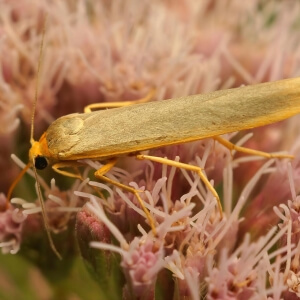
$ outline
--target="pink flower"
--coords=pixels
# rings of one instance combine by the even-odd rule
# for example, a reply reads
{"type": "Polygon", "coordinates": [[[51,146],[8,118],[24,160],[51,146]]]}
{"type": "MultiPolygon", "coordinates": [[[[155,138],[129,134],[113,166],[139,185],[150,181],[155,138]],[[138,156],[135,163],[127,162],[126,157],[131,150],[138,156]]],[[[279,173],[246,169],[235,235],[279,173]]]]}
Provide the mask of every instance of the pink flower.
{"type": "MultiPolygon", "coordinates": [[[[271,152],[285,150],[295,154],[292,166],[287,168],[286,161],[263,160],[230,152],[212,140],[208,140],[151,150],[150,154],[200,166],[220,196],[224,211],[221,219],[214,198],[195,174],[186,171],[125,157],[120,158],[119,165],[105,175],[137,189],[150,217],[146,216],[135,196],[130,193],[96,181],[86,184],[103,162],[85,160],[80,171],[85,181],[66,184],[63,180],[51,181],[44,172],[39,177],[51,230],[60,236],[70,233],[58,246],[66,250],[64,257],[70,257],[76,247],[72,241],[76,213],[76,233],[81,255],[97,275],[97,281],[105,292],[110,285],[115,287],[115,295],[130,298],[147,296],[150,300],[157,293],[161,298],[262,299],[293,299],[299,296],[299,200],[297,196],[299,183],[299,118],[255,130],[253,138],[237,133],[225,137],[245,146],[271,152]],[[155,230],[151,230],[150,219],[155,224],[155,230]]],[[[38,88],[37,112],[34,122],[36,139],[55,118],[66,114],[79,112],[89,103],[139,99],[155,88],[155,100],[159,100],[295,76],[299,74],[299,36],[298,32],[299,6],[295,1],[225,1],[136,1],[67,1],[3,1],[0,12],[0,132],[1,146],[0,167],[2,171],[1,190],[5,191],[14,179],[16,171],[10,166],[10,153],[14,152],[23,157],[28,156],[29,127],[35,92],[38,88]],[[36,87],[38,54],[45,13],[47,21],[39,83],[36,87]]],[[[17,188],[22,198],[14,198],[8,209],[0,214],[0,222],[3,234],[0,241],[3,251],[16,252],[24,240],[29,243],[35,233],[44,234],[39,206],[34,195],[34,183],[25,194],[21,183],[17,188]]],[[[46,254],[44,258],[36,248],[36,262],[51,261],[46,254]]]]}
{"type": "MultiPolygon", "coordinates": [[[[0,246],[3,254],[9,253],[14,254],[18,252],[22,239],[23,230],[24,222],[27,216],[18,209],[10,205],[8,209],[4,212],[0,212],[0,246]]],[[[6,203],[6,197],[1,192],[0,197],[0,201],[1,205],[6,203]]]]}

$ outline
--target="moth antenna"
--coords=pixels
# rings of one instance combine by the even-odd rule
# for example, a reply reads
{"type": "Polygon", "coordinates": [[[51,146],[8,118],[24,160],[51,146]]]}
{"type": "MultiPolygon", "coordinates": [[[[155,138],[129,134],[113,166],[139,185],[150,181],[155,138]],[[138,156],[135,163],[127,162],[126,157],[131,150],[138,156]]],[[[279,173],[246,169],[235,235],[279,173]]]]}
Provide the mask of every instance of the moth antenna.
{"type": "MultiPolygon", "coordinates": [[[[44,41],[46,29],[47,18],[46,19],[46,16],[43,24],[42,35],[42,39],[40,45],[39,52],[38,65],[35,86],[35,93],[32,112],[31,119],[31,125],[30,142],[32,146],[34,142],[34,122],[38,97],[38,91],[40,75],[42,63],[44,41]]],[[[48,219],[42,194],[40,185],[38,179],[37,171],[35,167],[35,158],[33,157],[31,162],[35,177],[37,189],[38,198],[40,203],[42,214],[44,226],[47,234],[50,245],[51,248],[57,257],[61,260],[62,258],[55,246],[51,234],[48,219]]]]}
{"type": "Polygon", "coordinates": [[[47,234],[51,249],[60,260],[62,260],[62,258],[60,254],[56,248],[51,235],[48,219],[46,212],[45,206],[41,190],[40,185],[38,181],[38,177],[37,172],[33,161],[32,166],[34,171],[36,182],[38,197],[41,207],[42,215],[44,222],[44,226],[47,234]]]}
{"type": "Polygon", "coordinates": [[[36,112],[36,108],[38,97],[38,91],[40,75],[42,63],[43,53],[44,40],[46,29],[47,18],[45,18],[45,20],[43,24],[42,34],[42,38],[39,49],[39,53],[38,64],[36,80],[35,85],[35,92],[33,105],[31,119],[31,125],[30,140],[31,146],[34,142],[34,121],[36,112]]]}

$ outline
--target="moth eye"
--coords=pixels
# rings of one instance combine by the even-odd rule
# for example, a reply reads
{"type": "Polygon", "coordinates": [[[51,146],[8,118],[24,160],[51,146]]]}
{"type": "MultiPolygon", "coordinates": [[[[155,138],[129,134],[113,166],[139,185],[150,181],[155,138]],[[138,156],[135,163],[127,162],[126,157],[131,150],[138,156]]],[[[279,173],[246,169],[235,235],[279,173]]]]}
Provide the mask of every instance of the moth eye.
{"type": "Polygon", "coordinates": [[[40,170],[44,169],[48,166],[48,162],[46,158],[42,156],[37,156],[35,159],[35,165],[36,169],[40,170]]]}

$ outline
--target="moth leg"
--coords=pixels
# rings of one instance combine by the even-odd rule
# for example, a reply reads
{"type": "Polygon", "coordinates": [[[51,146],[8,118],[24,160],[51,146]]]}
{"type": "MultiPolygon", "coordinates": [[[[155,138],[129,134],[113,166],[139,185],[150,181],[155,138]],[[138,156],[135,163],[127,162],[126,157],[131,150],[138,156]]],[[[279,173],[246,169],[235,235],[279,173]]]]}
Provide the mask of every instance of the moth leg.
{"type": "Polygon", "coordinates": [[[76,162],[61,162],[54,164],[52,167],[52,169],[56,172],[60,174],[68,177],[75,178],[82,180],[84,180],[83,179],[77,167],[78,167],[78,163],[76,162]],[[61,170],[61,168],[73,168],[75,171],[75,173],[69,172],[70,171],[61,170]]]}
{"type": "MultiPolygon", "coordinates": [[[[14,190],[16,186],[22,178],[27,171],[31,166],[31,165],[29,162],[20,172],[16,178],[14,180],[10,186],[8,191],[7,194],[6,199],[6,203],[5,207],[2,208],[5,210],[7,210],[9,207],[9,205],[13,191],[14,190]]],[[[1,208],[0,207],[0,212],[2,212],[1,208]]]]}
{"type": "MultiPolygon", "coordinates": [[[[54,171],[64,176],[65,176],[78,179],[80,179],[82,182],[84,179],[81,175],[77,167],[78,167],[78,163],[76,162],[61,162],[53,165],[52,168],[54,171]],[[75,171],[75,173],[69,172],[70,171],[61,170],[61,168],[70,168],[70,167],[74,169],[75,171]]],[[[100,196],[104,198],[104,196],[100,190],[94,187],[93,188],[100,196]]]]}
{"type": "Polygon", "coordinates": [[[134,194],[142,208],[149,222],[153,232],[155,236],[156,234],[156,230],[153,218],[148,210],[145,206],[143,201],[140,196],[138,192],[135,188],[125,185],[116,181],[105,176],[103,175],[113,168],[117,161],[117,159],[113,159],[99,169],[94,173],[95,177],[109,184],[111,184],[122,189],[131,193],[134,194]]]}
{"type": "Polygon", "coordinates": [[[135,104],[144,103],[149,102],[153,97],[155,93],[155,89],[153,88],[152,88],[145,97],[136,100],[128,101],[117,102],[103,103],[97,103],[91,104],[85,107],[84,109],[84,113],[89,113],[93,111],[93,110],[97,110],[113,108],[128,106],[135,104]]]}
{"type": "Polygon", "coordinates": [[[142,160],[146,159],[151,161],[156,162],[167,165],[195,172],[200,178],[206,186],[208,190],[212,193],[215,198],[217,199],[218,207],[221,217],[221,219],[223,215],[221,202],[219,196],[216,191],[207,178],[200,167],[178,162],[165,158],[159,157],[140,154],[135,156],[137,157],[135,158],[142,160]]]}
{"type": "Polygon", "coordinates": [[[214,136],[213,139],[218,142],[231,151],[233,150],[237,150],[236,151],[248,154],[253,155],[259,156],[267,158],[288,158],[293,159],[294,157],[293,155],[283,154],[269,153],[257,150],[251,149],[244,147],[238,146],[219,136],[214,136]]]}

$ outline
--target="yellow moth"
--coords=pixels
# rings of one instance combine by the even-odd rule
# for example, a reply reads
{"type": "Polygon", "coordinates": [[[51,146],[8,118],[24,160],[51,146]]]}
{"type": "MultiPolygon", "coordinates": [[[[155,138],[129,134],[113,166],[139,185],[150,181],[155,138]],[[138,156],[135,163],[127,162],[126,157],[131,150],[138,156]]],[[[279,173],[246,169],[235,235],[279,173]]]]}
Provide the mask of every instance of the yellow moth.
{"type": "MultiPolygon", "coordinates": [[[[37,169],[43,169],[50,163],[56,171],[68,176],[77,177],[73,174],[60,169],[75,166],[77,160],[87,158],[99,160],[109,160],[108,164],[95,173],[96,177],[124,188],[124,186],[111,181],[103,175],[115,164],[117,157],[124,155],[134,155],[139,159],[148,159],[197,171],[202,179],[219,201],[218,196],[199,168],[195,169],[191,166],[160,158],[153,157],[139,154],[142,151],[168,145],[183,143],[211,137],[215,137],[220,142],[227,146],[229,142],[217,137],[222,134],[256,127],[276,122],[294,115],[300,112],[300,78],[296,78],[213,92],[208,94],[196,95],[167,100],[136,104],[112,109],[64,116],[53,122],[42,136],[39,141],[33,142],[29,155],[30,159],[37,169]]],[[[241,149],[247,152],[271,157],[271,155],[248,149],[241,149]]]]}
{"type": "MultiPolygon", "coordinates": [[[[105,174],[115,165],[118,157],[125,155],[133,155],[140,159],[147,159],[182,168],[196,172],[217,199],[220,211],[222,210],[219,197],[202,171],[199,167],[186,164],[162,158],[141,154],[142,151],[164,146],[188,142],[212,137],[229,148],[269,157],[288,157],[284,155],[275,155],[236,146],[218,136],[223,134],[252,128],[276,122],[300,113],[300,78],[295,78],[218,91],[205,94],[195,95],[173,99],[127,105],[121,102],[112,105],[121,107],[91,112],[89,108],[86,109],[87,113],[66,115],[53,122],[37,142],[31,139],[32,146],[29,152],[29,163],[11,187],[8,198],[17,182],[29,167],[33,167],[34,171],[46,168],[49,164],[56,171],[64,175],[79,178],[80,174],[63,170],[64,168],[79,166],[77,160],[88,158],[98,160],[104,160],[108,163],[94,173],[96,177],[135,194],[146,215],[153,230],[155,233],[155,225],[153,219],[141,200],[138,190],[107,178],[105,174]]],[[[46,227],[51,245],[55,252],[59,255],[54,246],[46,223],[46,227]]],[[[98,104],[91,107],[106,107],[110,105],[98,104]]],[[[151,95],[139,102],[148,101],[151,95]]],[[[42,199],[40,189],[38,189],[40,199],[42,199]]]]}

